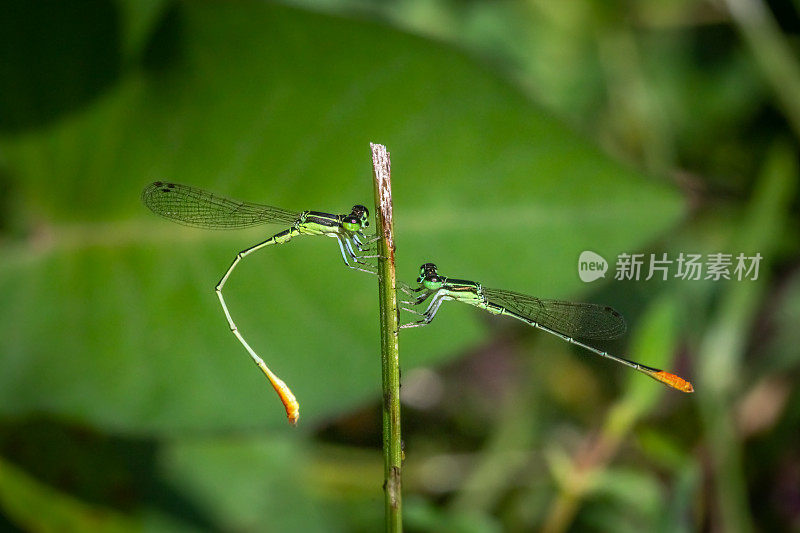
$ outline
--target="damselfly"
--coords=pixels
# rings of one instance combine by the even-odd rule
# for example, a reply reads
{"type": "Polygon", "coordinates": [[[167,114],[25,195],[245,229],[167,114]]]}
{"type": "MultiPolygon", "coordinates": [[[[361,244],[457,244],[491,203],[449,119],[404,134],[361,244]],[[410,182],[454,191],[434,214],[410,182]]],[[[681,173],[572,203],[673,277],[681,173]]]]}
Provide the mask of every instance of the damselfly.
{"type": "Polygon", "coordinates": [[[543,299],[510,291],[487,288],[477,282],[440,276],[434,263],[426,263],[420,266],[419,286],[409,290],[421,294],[414,300],[405,303],[419,306],[430,298],[430,302],[423,313],[410,307],[404,310],[421,315],[422,319],[402,325],[401,328],[424,326],[431,322],[444,301],[451,300],[462,302],[479,308],[496,315],[509,316],[583,348],[595,354],[632,368],[675,389],[689,393],[694,391],[691,383],[674,374],[610,354],[577,340],[584,339],[606,340],[615,338],[623,334],[626,328],[624,318],[611,307],[585,303],[577,303],[543,299]]]}
{"type": "Polygon", "coordinates": [[[377,239],[364,233],[364,229],[369,226],[369,210],[362,205],[354,205],[350,213],[339,215],[316,211],[293,211],[266,205],[229,199],[195,187],[167,182],[153,182],[142,191],[142,201],[154,213],[181,224],[208,229],[237,229],[264,224],[284,224],[290,227],[255,245],[239,252],[215,288],[230,329],[268,379],[284,404],[289,421],[295,425],[299,417],[299,404],[288,386],[273,373],[242,336],[234,322],[225,302],[222,291],[227,280],[239,262],[248,255],[258,250],[274,244],[283,244],[300,235],[315,235],[336,238],[345,265],[354,269],[375,274],[375,267],[365,260],[378,256],[368,254],[367,249],[377,239]]]}

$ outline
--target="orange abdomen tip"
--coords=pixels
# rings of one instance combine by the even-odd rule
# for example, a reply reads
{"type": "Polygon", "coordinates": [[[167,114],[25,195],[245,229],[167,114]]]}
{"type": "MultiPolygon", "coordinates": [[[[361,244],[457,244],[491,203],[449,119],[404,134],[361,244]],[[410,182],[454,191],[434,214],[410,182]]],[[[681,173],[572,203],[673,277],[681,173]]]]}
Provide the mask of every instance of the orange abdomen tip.
{"type": "Polygon", "coordinates": [[[292,410],[287,409],[287,417],[289,421],[289,422],[292,426],[296,426],[299,419],[299,405],[295,407],[297,408],[291,409],[292,410]]]}
{"type": "Polygon", "coordinates": [[[270,371],[268,367],[261,360],[260,365],[257,361],[258,366],[262,370],[269,380],[273,388],[278,395],[285,408],[288,420],[292,425],[296,425],[300,415],[300,408],[299,403],[289,387],[283,381],[270,371]]]}
{"type": "Polygon", "coordinates": [[[695,391],[691,383],[676,375],[665,371],[660,371],[650,375],[655,379],[671,387],[686,393],[691,393],[695,391]]]}
{"type": "Polygon", "coordinates": [[[288,420],[294,427],[297,423],[300,416],[300,406],[294,395],[288,387],[281,382],[282,386],[283,387],[275,388],[285,408],[288,420]]]}

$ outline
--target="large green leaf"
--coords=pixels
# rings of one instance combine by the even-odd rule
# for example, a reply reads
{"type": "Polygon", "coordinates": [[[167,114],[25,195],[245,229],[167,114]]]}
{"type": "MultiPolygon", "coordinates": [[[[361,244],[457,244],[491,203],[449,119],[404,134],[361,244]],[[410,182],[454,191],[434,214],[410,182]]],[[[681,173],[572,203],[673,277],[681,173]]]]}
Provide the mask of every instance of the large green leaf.
{"type": "MultiPolygon", "coordinates": [[[[289,436],[272,435],[269,439],[243,436],[221,439],[185,440],[165,446],[162,453],[163,476],[171,485],[200,506],[222,531],[336,531],[341,529],[338,517],[325,502],[320,490],[312,481],[325,481],[310,470],[308,454],[300,439],[289,436]],[[225,484],[222,491],[220,480],[236,480],[225,484]]],[[[376,472],[376,489],[379,482],[381,472],[376,472]]]]}
{"type": "MultiPolygon", "coordinates": [[[[184,228],[156,218],[138,203],[140,189],[155,178],[186,182],[239,198],[291,208],[343,212],[372,198],[369,141],[385,143],[392,153],[399,277],[412,282],[419,263],[435,260],[445,274],[550,297],[568,297],[582,289],[575,270],[578,254],[588,248],[612,258],[621,251],[631,251],[670,227],[683,211],[677,192],[624,167],[532,104],[513,86],[456,50],[376,24],[335,18],[256,2],[191,2],[166,9],[138,63],[128,67],[113,86],[91,101],[33,131],[6,133],[0,140],[9,203],[18,206],[6,227],[16,228],[0,247],[0,413],[12,416],[42,410],[119,431],[171,433],[189,429],[226,429],[286,424],[274,394],[228,330],[212,289],[236,252],[282,228],[220,233],[184,228]]],[[[376,279],[344,269],[334,241],[305,238],[246,258],[226,287],[229,307],[243,334],[301,399],[306,424],[378,396],[380,382],[376,279]]],[[[402,333],[401,356],[405,368],[442,361],[486,333],[476,311],[457,307],[445,309],[431,327],[402,333]]]]}

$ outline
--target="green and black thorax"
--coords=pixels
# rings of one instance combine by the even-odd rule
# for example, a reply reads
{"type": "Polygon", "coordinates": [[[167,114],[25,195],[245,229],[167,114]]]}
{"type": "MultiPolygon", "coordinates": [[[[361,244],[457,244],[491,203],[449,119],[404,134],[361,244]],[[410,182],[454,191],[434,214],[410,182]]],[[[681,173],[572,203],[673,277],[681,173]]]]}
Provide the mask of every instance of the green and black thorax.
{"type": "Polygon", "coordinates": [[[454,278],[450,278],[438,274],[436,265],[432,263],[426,263],[420,266],[420,274],[417,280],[424,288],[430,291],[438,291],[442,290],[446,292],[455,299],[466,301],[476,301],[484,302],[483,289],[480,283],[468,280],[454,278]]]}
{"type": "Polygon", "coordinates": [[[369,210],[364,206],[358,204],[354,206],[349,214],[343,214],[339,215],[316,211],[303,211],[300,215],[295,225],[299,228],[301,227],[323,233],[334,233],[342,229],[349,232],[361,232],[365,228],[369,226],[369,210]]]}

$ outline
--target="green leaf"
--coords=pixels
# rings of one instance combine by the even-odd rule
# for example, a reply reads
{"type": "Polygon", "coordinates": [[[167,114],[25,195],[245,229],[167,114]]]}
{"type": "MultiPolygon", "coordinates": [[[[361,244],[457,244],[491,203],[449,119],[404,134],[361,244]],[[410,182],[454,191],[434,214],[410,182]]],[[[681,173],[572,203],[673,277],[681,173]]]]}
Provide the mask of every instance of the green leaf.
{"type": "Polygon", "coordinates": [[[201,506],[210,515],[222,531],[335,531],[339,529],[332,517],[325,514],[325,507],[319,494],[313,494],[314,483],[309,483],[307,470],[300,465],[308,464],[308,458],[297,438],[272,437],[244,437],[177,441],[165,447],[161,460],[164,467],[164,476],[172,485],[201,506]]]}
{"type": "MultiPolygon", "coordinates": [[[[672,226],[684,210],[678,192],[619,164],[534,105],[513,86],[463,54],[439,44],[376,24],[308,13],[280,6],[248,1],[180,3],[166,10],[142,53],[142,64],[128,67],[113,86],[82,107],[34,131],[0,135],[0,163],[16,216],[1,227],[21,228],[22,237],[4,239],[0,245],[0,415],[47,412],[117,431],[164,434],[190,430],[238,429],[286,424],[274,393],[229,331],[212,289],[237,252],[284,228],[218,233],[179,227],[151,215],[137,200],[143,185],[158,178],[189,183],[234,197],[289,208],[343,212],[372,198],[369,141],[385,143],[392,153],[399,277],[411,283],[421,262],[436,261],[445,274],[547,297],[569,297],[586,287],[576,277],[577,255],[588,248],[611,259],[619,252],[634,250],[672,226]]],[[[294,242],[248,256],[225,287],[229,308],[242,334],[299,397],[305,425],[367,401],[378,401],[380,386],[376,280],[343,268],[334,240],[299,238],[294,242]]],[[[403,332],[400,346],[403,368],[440,363],[486,335],[476,310],[447,307],[430,327],[403,332]]],[[[120,24],[130,32],[144,32],[144,19],[120,24]]],[[[139,37],[127,35],[128,52],[139,37]]]]}

